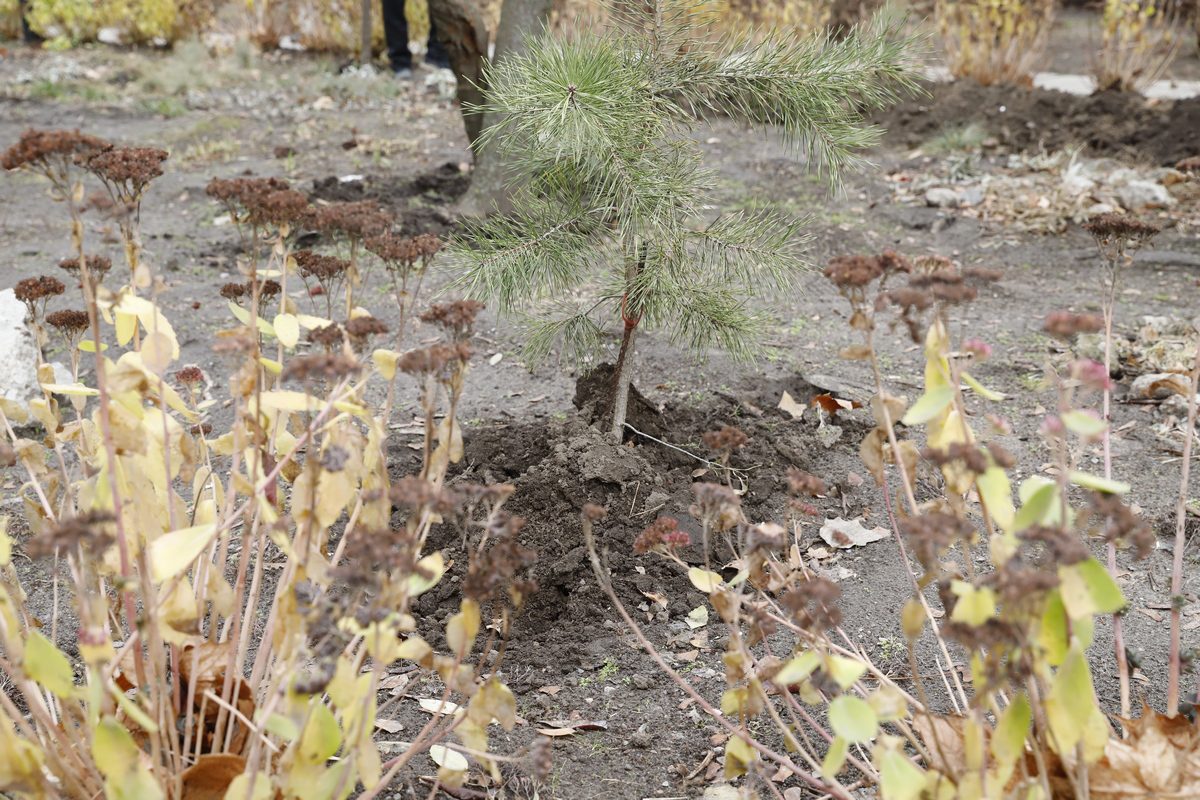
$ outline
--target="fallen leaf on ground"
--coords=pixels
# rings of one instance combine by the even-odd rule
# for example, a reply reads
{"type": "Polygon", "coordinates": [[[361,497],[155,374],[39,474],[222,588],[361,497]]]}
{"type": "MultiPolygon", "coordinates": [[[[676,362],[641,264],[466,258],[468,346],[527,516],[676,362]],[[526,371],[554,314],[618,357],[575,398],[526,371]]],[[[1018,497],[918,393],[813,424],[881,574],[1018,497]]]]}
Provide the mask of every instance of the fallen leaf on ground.
{"type": "Polygon", "coordinates": [[[688,613],[686,620],[686,624],[692,629],[696,629],[707,625],[709,621],[709,614],[706,606],[699,606],[688,613]]]}
{"type": "Polygon", "coordinates": [[[421,710],[432,714],[449,715],[457,712],[461,709],[456,703],[433,698],[422,698],[418,700],[421,710]]]}
{"type": "Polygon", "coordinates": [[[398,721],[389,719],[377,719],[375,723],[375,727],[388,733],[396,733],[403,729],[403,724],[398,721]]]}
{"type": "Polygon", "coordinates": [[[827,519],[820,531],[820,535],[825,542],[834,547],[841,549],[846,549],[862,546],[889,537],[892,533],[885,528],[879,527],[867,530],[862,524],[861,519],[847,520],[843,518],[827,519]]]}
{"type": "Polygon", "coordinates": [[[548,729],[553,729],[579,731],[604,731],[608,730],[607,722],[602,720],[570,719],[554,719],[550,720],[542,720],[538,724],[548,729]]]}
{"type": "Polygon", "coordinates": [[[550,686],[544,686],[539,688],[538,692],[553,696],[560,692],[562,687],[557,685],[552,685],[550,686]]]}
{"type": "Polygon", "coordinates": [[[790,415],[793,420],[798,420],[802,418],[806,407],[799,403],[785,390],[777,407],[790,415]]]}

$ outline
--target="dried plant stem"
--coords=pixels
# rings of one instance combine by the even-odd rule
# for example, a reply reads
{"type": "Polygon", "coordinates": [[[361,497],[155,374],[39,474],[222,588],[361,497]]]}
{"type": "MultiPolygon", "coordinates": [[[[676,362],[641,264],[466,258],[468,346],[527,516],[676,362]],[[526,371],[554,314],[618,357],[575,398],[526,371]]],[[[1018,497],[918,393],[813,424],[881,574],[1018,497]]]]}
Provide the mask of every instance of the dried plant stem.
{"type": "Polygon", "coordinates": [[[1200,387],[1200,343],[1198,343],[1194,364],[1189,376],[1188,391],[1188,411],[1182,457],[1180,487],[1176,505],[1176,519],[1172,566],[1170,628],[1169,668],[1166,712],[1170,717],[1178,714],[1180,687],[1181,661],[1181,604],[1183,573],[1183,561],[1186,539],[1187,501],[1189,497],[1192,447],[1196,431],[1197,409],[1197,392],[1200,387]]]}
{"type": "MultiPolygon", "coordinates": [[[[601,562],[590,522],[585,520],[583,527],[584,538],[595,578],[617,612],[642,647],[663,673],[667,675],[699,707],[731,735],[742,736],[742,731],[726,719],[719,710],[713,706],[685,679],[669,666],[626,609],[614,590],[601,562]]],[[[791,771],[812,789],[840,800],[853,800],[853,796],[837,781],[825,782],[814,777],[790,759],[764,746],[751,736],[744,740],[763,757],[791,771]]]]}
{"type": "MultiPolygon", "coordinates": [[[[1105,426],[1102,436],[1104,475],[1106,479],[1112,479],[1111,428],[1111,408],[1112,392],[1110,382],[1112,357],[1113,327],[1116,299],[1118,265],[1113,263],[1110,267],[1108,290],[1104,300],[1103,316],[1104,320],[1104,367],[1106,380],[1102,400],[1102,416],[1105,426]]],[[[1118,669],[1121,713],[1126,720],[1131,717],[1130,672],[1125,650],[1121,612],[1112,614],[1114,648],[1118,669]]],[[[1115,542],[1109,541],[1106,546],[1107,569],[1115,581],[1118,573],[1115,542]]]]}
{"type": "MultiPolygon", "coordinates": [[[[920,602],[939,646],[945,667],[938,667],[953,707],[959,713],[971,704],[957,673],[953,668],[953,662],[927,599],[920,588],[901,536],[891,499],[889,487],[884,483],[883,490],[885,504],[902,562],[910,578],[914,595],[920,602]],[[957,694],[952,690],[946,677],[947,670],[951,674],[957,694]]],[[[890,412],[883,400],[885,392],[874,340],[874,328],[865,333],[866,345],[870,354],[869,361],[887,438],[899,473],[910,513],[917,516],[919,510],[912,483],[902,459],[890,412]]],[[[919,676],[914,673],[914,680],[919,680],[919,676]]]]}

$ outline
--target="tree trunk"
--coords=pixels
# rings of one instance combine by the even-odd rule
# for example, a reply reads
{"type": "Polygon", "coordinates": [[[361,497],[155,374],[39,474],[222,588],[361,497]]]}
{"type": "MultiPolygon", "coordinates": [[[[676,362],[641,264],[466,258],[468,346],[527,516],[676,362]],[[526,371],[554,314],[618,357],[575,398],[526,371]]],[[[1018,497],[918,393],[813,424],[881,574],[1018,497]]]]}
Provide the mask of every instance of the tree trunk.
{"type": "Polygon", "coordinates": [[[483,127],[479,115],[467,113],[468,106],[482,103],[483,64],[487,56],[487,37],[486,28],[476,3],[471,0],[429,0],[429,11],[431,22],[435,26],[438,38],[446,51],[457,82],[457,98],[464,112],[464,123],[470,144],[473,149],[483,127]]]}
{"type": "Polygon", "coordinates": [[[637,330],[637,323],[626,324],[616,367],[616,382],[614,398],[611,433],[617,442],[622,442],[628,409],[628,404],[632,380],[633,348],[637,330]]]}
{"type": "Polygon", "coordinates": [[[360,49],[359,60],[361,65],[368,65],[372,59],[372,5],[375,0],[361,0],[361,16],[360,49]]]}
{"type": "MultiPolygon", "coordinates": [[[[487,148],[476,148],[475,163],[471,184],[458,209],[460,213],[469,216],[481,216],[492,212],[505,213],[511,210],[511,197],[504,164],[487,148]]],[[[493,62],[498,63],[508,54],[522,51],[526,37],[540,33],[548,19],[553,0],[505,0],[497,30],[493,62]]],[[[486,117],[480,121],[482,130],[490,126],[495,120],[486,117]]]]}

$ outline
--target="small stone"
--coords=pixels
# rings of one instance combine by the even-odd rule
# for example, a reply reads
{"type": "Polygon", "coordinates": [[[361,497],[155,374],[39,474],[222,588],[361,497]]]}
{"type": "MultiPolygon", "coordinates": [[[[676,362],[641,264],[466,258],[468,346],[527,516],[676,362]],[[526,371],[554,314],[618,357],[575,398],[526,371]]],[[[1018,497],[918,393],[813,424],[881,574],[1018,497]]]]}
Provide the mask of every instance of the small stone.
{"type": "Polygon", "coordinates": [[[648,690],[652,688],[654,684],[654,682],[651,677],[643,674],[634,674],[631,678],[631,683],[637,690],[648,690]]]}
{"type": "Polygon", "coordinates": [[[1117,197],[1124,208],[1129,211],[1135,211],[1147,208],[1167,208],[1174,204],[1174,199],[1165,187],[1155,182],[1143,180],[1133,180],[1120,187],[1117,191],[1117,197]]]}
{"type": "MultiPolygon", "coordinates": [[[[24,402],[43,395],[37,374],[37,354],[34,334],[25,323],[26,307],[21,301],[17,300],[12,289],[0,290],[0,363],[6,366],[0,373],[0,396],[10,400],[24,402]]],[[[72,383],[69,371],[60,364],[54,362],[53,366],[56,383],[72,383]]]]}
{"type": "Polygon", "coordinates": [[[927,206],[938,208],[955,208],[959,206],[960,202],[960,198],[957,192],[951,189],[942,187],[937,187],[927,190],[925,196],[925,201],[927,206]]]}
{"type": "Polygon", "coordinates": [[[643,723],[631,737],[630,742],[631,746],[641,749],[649,748],[653,741],[653,737],[647,732],[648,723],[643,723]]]}

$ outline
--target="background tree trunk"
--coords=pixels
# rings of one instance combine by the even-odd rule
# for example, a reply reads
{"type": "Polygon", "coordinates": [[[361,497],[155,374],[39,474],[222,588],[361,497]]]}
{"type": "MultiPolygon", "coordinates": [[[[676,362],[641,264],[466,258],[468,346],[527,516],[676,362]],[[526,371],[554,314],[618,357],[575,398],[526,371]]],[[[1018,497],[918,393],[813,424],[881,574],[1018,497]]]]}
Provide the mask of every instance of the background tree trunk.
{"type": "MultiPolygon", "coordinates": [[[[475,148],[475,164],[470,187],[460,202],[458,212],[470,216],[481,216],[495,211],[502,213],[511,210],[510,196],[504,164],[487,148],[475,148]]],[[[506,56],[522,49],[526,37],[540,33],[548,19],[553,0],[504,0],[497,32],[493,60],[497,63],[506,56]]],[[[492,124],[494,120],[486,118],[478,120],[481,130],[492,124]]]]}
{"type": "Polygon", "coordinates": [[[482,92],[478,87],[482,85],[484,61],[487,57],[488,38],[485,25],[477,3],[472,0],[428,0],[430,19],[436,29],[438,38],[446,51],[457,82],[457,98],[464,111],[464,122],[469,142],[473,149],[482,129],[482,121],[478,115],[466,113],[468,106],[482,102],[482,92]]]}
{"type": "Polygon", "coordinates": [[[375,0],[361,0],[361,20],[359,61],[361,65],[369,64],[372,59],[372,5],[375,0]]]}

